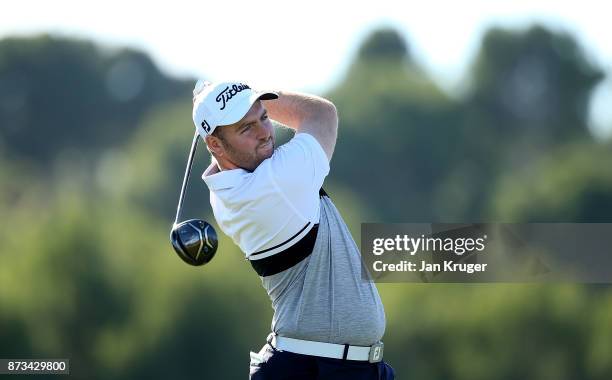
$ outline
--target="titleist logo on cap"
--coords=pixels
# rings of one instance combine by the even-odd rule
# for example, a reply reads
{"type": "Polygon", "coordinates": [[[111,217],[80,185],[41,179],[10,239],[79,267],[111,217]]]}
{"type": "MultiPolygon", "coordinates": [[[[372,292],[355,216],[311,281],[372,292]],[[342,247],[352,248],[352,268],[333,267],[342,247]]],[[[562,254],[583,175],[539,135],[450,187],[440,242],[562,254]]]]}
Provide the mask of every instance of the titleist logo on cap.
{"type": "Polygon", "coordinates": [[[224,110],[228,101],[232,99],[234,96],[242,91],[250,88],[249,86],[243,83],[235,84],[230,88],[229,85],[219,93],[215,99],[219,103],[223,103],[219,110],[224,110]]]}

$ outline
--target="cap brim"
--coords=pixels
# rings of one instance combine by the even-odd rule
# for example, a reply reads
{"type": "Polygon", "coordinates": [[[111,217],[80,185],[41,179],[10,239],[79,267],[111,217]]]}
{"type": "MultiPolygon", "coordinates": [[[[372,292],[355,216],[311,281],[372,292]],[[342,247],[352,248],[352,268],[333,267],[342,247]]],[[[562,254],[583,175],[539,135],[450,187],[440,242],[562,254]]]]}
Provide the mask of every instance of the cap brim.
{"type": "Polygon", "coordinates": [[[277,93],[273,92],[260,92],[257,94],[261,94],[258,98],[258,99],[263,100],[271,100],[278,99],[279,95],[277,93]]]}

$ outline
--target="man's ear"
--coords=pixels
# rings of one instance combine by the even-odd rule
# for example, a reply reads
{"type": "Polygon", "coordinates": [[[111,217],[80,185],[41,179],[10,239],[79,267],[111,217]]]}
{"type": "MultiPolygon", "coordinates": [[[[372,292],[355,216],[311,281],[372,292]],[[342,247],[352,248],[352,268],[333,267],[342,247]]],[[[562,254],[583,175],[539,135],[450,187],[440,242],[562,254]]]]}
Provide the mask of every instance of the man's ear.
{"type": "Polygon", "coordinates": [[[210,136],[206,136],[205,142],[206,142],[208,148],[211,153],[213,153],[218,156],[223,156],[224,150],[225,150],[223,144],[219,138],[215,136],[209,135],[210,136]]]}

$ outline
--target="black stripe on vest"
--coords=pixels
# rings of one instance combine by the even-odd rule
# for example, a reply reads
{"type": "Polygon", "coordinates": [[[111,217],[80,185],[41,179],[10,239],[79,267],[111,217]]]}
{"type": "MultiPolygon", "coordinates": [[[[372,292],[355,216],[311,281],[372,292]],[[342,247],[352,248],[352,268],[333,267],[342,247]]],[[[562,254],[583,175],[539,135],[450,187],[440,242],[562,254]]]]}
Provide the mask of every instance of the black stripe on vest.
{"type": "MultiPolygon", "coordinates": [[[[252,266],[258,274],[258,275],[263,277],[273,275],[281,272],[292,267],[300,262],[311,254],[315,244],[318,231],[318,224],[315,224],[311,230],[298,242],[287,249],[265,258],[257,260],[249,260],[252,266]]],[[[329,197],[323,188],[320,188],[319,195],[321,198],[325,196],[329,197]]],[[[266,252],[266,250],[258,253],[266,252]]]]}
{"type": "Polygon", "coordinates": [[[311,254],[317,237],[318,228],[319,224],[315,224],[309,232],[299,241],[287,249],[268,257],[257,260],[248,260],[259,276],[265,277],[279,273],[294,266],[303,260],[311,254]]]}
{"type": "Polygon", "coordinates": [[[303,230],[310,226],[311,222],[308,222],[302,229],[293,236],[284,242],[277,245],[261,251],[259,251],[250,255],[249,258],[253,260],[257,260],[254,256],[260,255],[269,251],[275,249],[284,245],[290,242],[297,236],[301,234],[303,230]]]}

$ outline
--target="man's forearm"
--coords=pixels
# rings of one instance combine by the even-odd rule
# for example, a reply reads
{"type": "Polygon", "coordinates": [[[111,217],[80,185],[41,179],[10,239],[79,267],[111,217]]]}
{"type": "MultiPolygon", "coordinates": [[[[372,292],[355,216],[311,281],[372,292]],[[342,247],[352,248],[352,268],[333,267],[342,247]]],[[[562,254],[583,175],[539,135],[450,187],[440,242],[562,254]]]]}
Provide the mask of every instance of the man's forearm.
{"type": "Polygon", "coordinates": [[[327,156],[328,160],[331,160],[337,139],[338,119],[336,107],[328,100],[312,95],[290,92],[280,91],[278,99],[265,102],[264,104],[268,112],[269,117],[299,132],[304,132],[313,136],[319,143],[327,156]]]}
{"type": "Polygon", "coordinates": [[[299,131],[301,126],[312,122],[323,124],[331,119],[337,118],[335,107],[332,103],[323,98],[312,95],[300,93],[284,91],[277,91],[279,98],[275,100],[263,102],[270,118],[286,126],[299,131]]]}

